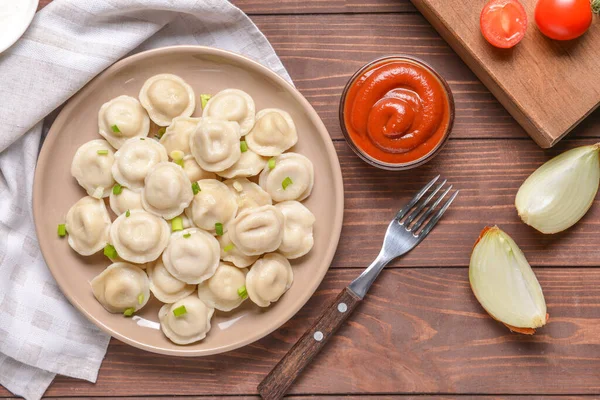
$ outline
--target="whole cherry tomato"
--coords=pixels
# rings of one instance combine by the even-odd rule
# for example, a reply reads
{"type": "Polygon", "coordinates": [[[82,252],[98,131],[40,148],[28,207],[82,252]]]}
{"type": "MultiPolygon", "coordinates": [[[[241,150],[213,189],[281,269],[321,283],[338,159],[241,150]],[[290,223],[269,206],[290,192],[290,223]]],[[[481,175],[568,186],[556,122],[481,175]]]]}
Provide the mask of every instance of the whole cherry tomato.
{"type": "Polygon", "coordinates": [[[539,0],[536,6],[535,13],[535,20],[541,32],[549,38],[557,40],[569,40],[577,38],[586,32],[592,22],[592,12],[590,0],[539,0]]]}
{"type": "Polygon", "coordinates": [[[525,34],[528,21],[526,12],[521,3],[517,0],[490,0],[484,7],[480,16],[480,25],[482,33],[486,40],[495,47],[504,48],[511,48],[521,41],[525,34]]]}

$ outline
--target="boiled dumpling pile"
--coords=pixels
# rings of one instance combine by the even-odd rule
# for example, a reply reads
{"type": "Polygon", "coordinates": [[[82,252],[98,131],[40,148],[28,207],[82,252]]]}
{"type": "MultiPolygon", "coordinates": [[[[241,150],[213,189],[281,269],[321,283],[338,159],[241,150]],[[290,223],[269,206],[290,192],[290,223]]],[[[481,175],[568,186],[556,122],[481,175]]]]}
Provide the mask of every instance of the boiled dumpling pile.
{"type": "Polygon", "coordinates": [[[273,107],[256,111],[254,101],[249,94],[237,89],[226,89],[214,95],[202,106],[202,117],[192,117],[196,110],[196,93],[182,78],[171,74],[161,74],[149,78],[140,90],[139,99],[123,95],[110,100],[101,106],[98,116],[100,138],[81,145],[74,155],[70,172],[87,194],[72,206],[59,230],[60,237],[68,233],[68,244],[80,255],[89,256],[103,250],[112,263],[90,282],[94,296],[107,311],[131,316],[146,305],[151,294],[164,304],[158,315],[163,334],[176,344],[190,344],[206,338],[214,312],[231,312],[248,299],[259,307],[267,307],[281,298],[293,283],[293,268],[289,261],[306,255],[313,247],[314,214],[300,202],[310,196],[314,182],[313,164],[306,156],[288,151],[298,142],[294,119],[285,111],[273,107]],[[151,138],[149,132],[159,132],[151,138]]]}

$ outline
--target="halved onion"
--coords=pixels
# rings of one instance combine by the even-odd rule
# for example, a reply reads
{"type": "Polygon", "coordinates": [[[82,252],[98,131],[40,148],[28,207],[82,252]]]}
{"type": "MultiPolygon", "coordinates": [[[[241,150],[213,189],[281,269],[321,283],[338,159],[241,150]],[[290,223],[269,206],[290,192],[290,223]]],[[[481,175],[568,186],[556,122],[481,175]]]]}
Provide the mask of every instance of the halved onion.
{"type": "Polygon", "coordinates": [[[542,327],[547,321],[549,316],[546,311],[546,305],[541,286],[522,252],[512,238],[496,226],[484,228],[478,240],[475,245],[470,259],[469,276],[471,287],[478,301],[490,316],[506,325],[510,330],[525,334],[534,334],[536,328],[542,327]]]}
{"type": "Polygon", "coordinates": [[[543,233],[548,234],[560,232],[572,226],[582,218],[591,206],[598,190],[600,179],[600,162],[599,158],[600,144],[585,146],[572,149],[548,161],[531,174],[520,187],[515,200],[515,206],[523,222],[543,233]]]}

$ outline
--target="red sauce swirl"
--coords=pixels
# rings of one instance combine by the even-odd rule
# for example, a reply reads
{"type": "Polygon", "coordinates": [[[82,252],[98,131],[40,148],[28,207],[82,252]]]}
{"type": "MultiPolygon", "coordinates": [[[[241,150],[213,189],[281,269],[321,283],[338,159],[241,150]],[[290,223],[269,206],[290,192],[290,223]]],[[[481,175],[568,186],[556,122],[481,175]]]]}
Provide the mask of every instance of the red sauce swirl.
{"type": "Polygon", "coordinates": [[[344,104],[344,124],[351,139],[361,150],[373,158],[386,163],[406,163],[420,159],[436,148],[445,136],[450,122],[450,111],[447,91],[442,83],[428,67],[406,60],[392,59],[369,68],[356,77],[347,92],[344,104]]]}

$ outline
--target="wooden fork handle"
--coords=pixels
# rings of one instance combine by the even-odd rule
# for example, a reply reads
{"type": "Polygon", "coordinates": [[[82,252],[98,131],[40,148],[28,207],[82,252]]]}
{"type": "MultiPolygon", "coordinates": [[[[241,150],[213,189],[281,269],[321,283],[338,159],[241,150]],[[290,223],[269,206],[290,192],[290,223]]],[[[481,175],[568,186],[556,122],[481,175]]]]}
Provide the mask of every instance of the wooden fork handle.
{"type": "Polygon", "coordinates": [[[298,341],[278,363],[258,386],[258,392],[264,400],[272,400],[281,399],[295,380],[335,333],[354,310],[359,303],[361,299],[348,288],[344,288],[333,303],[324,311],[315,323],[298,341]]]}

